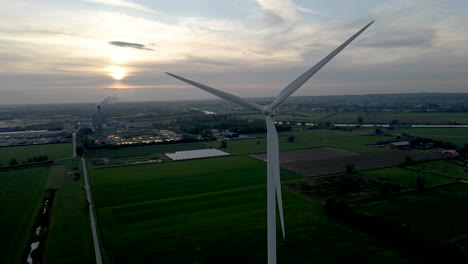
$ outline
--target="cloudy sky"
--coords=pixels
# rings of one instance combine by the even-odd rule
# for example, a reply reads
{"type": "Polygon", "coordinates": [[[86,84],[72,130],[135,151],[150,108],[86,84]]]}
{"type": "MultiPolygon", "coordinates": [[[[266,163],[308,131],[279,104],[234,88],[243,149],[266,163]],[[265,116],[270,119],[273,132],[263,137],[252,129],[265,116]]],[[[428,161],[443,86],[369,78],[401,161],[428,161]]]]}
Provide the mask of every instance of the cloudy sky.
{"type": "Polygon", "coordinates": [[[163,73],[170,72],[244,97],[274,96],[285,86],[369,22],[376,19],[373,25],[299,90],[295,95],[328,95],[415,92],[468,92],[468,1],[464,0],[239,0],[147,0],[14,0],[0,0],[0,104],[94,102],[106,96],[118,93],[124,101],[182,100],[214,98],[163,73]]]}

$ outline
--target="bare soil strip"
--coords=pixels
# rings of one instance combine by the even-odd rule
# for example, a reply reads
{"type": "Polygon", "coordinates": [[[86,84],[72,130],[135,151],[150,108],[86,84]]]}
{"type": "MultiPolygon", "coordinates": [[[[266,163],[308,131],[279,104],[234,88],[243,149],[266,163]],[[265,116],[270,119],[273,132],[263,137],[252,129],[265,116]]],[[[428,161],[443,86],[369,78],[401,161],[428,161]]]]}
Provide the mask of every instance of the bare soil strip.
{"type": "MultiPolygon", "coordinates": [[[[280,152],[280,166],[307,176],[314,176],[337,173],[346,171],[346,165],[350,163],[354,164],[356,170],[364,170],[380,168],[402,164],[406,159],[406,157],[411,157],[412,161],[432,160],[446,158],[444,154],[433,152],[420,152],[404,150],[392,150],[384,152],[366,153],[359,153],[328,147],[316,148],[287,151],[280,152]]],[[[249,156],[266,162],[266,153],[254,154],[249,156]]]]}

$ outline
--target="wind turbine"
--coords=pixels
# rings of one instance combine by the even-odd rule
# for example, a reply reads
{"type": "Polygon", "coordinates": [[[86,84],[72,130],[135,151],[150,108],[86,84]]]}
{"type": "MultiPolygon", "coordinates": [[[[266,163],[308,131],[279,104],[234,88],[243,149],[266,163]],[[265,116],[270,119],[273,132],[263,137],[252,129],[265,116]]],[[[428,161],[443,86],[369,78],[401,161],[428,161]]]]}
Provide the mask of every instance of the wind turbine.
{"type": "Polygon", "coordinates": [[[341,51],[371,25],[375,21],[372,21],[356,33],[327,56],[284,88],[271,104],[263,106],[248,100],[239,97],[207,86],[173,74],[166,72],[168,75],[206,91],[225,100],[245,107],[254,110],[262,112],[265,116],[267,131],[267,225],[268,257],[268,264],[276,264],[276,210],[275,193],[277,198],[280,219],[283,236],[285,238],[285,233],[283,212],[281,188],[279,162],[279,148],[277,132],[273,120],[273,116],[277,114],[277,107],[291,95],[341,51]]]}

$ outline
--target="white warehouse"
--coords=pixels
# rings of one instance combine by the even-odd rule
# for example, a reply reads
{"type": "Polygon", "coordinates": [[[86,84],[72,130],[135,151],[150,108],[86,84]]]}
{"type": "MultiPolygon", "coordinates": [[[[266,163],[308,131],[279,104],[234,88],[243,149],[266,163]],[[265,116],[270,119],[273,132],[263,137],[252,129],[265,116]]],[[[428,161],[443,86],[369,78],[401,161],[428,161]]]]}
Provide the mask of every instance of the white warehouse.
{"type": "Polygon", "coordinates": [[[195,159],[212,157],[227,156],[231,154],[215,149],[198,149],[200,150],[179,151],[171,153],[165,153],[166,156],[172,160],[184,160],[195,159]]]}

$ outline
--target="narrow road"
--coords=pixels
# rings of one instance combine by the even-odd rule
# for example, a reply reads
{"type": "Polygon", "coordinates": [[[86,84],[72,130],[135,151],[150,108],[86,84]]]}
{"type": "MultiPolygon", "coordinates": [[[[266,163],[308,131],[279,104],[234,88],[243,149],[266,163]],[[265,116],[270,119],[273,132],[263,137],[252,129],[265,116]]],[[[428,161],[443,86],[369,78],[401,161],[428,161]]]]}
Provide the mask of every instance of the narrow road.
{"type": "Polygon", "coordinates": [[[73,158],[76,158],[77,157],[76,148],[76,134],[75,131],[72,135],[72,141],[73,145],[72,143],[73,151],[73,158]]]}
{"type": "Polygon", "coordinates": [[[85,159],[83,157],[82,159],[83,171],[85,182],[85,188],[88,202],[90,203],[89,208],[90,221],[91,225],[93,238],[94,248],[95,252],[96,264],[102,264],[101,252],[100,251],[99,240],[97,235],[96,224],[95,222],[93,208],[94,208],[93,203],[91,197],[91,192],[89,184],[87,171],[85,159]]]}

